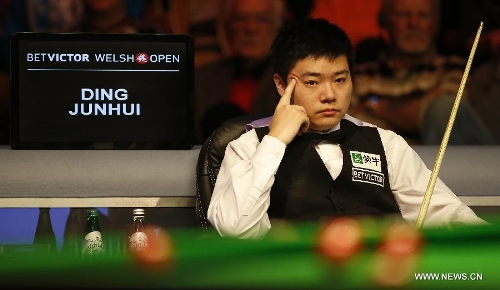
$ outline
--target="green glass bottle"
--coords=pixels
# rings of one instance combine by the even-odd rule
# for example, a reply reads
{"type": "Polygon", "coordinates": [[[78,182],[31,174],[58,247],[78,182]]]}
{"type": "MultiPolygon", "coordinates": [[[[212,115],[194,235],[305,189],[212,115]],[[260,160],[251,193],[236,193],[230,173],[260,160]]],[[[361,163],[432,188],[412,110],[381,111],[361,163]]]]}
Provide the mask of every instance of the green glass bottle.
{"type": "Polygon", "coordinates": [[[42,248],[48,252],[53,253],[57,251],[56,244],[56,239],[54,231],[52,226],[50,212],[50,208],[39,208],[39,215],[36,229],[34,237],[33,244],[38,246],[42,248]]]}
{"type": "Polygon", "coordinates": [[[85,226],[85,218],[86,210],[78,208],[71,208],[69,213],[65,227],[64,234],[64,240],[62,250],[64,253],[79,256],[82,252],[81,245],[82,247],[82,236],[84,236],[85,226]]]}
{"type": "Polygon", "coordinates": [[[130,251],[138,251],[146,249],[148,246],[148,238],[144,230],[144,224],[145,214],[144,209],[140,208],[135,208],[137,209],[133,209],[133,222],[132,227],[129,233],[129,242],[128,247],[130,251]]]}
{"type": "Polygon", "coordinates": [[[103,253],[104,249],[98,220],[99,214],[96,209],[88,209],[87,212],[86,218],[85,235],[83,243],[83,253],[86,255],[97,255],[103,253]]]}

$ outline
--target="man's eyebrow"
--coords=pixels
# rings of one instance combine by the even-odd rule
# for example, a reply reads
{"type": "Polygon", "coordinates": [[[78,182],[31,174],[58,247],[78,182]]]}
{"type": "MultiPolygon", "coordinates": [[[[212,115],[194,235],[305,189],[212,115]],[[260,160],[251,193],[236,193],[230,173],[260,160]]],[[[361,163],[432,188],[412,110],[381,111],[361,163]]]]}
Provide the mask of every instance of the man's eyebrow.
{"type": "MultiPolygon", "coordinates": [[[[310,71],[306,71],[299,76],[302,77],[318,77],[322,75],[322,73],[318,72],[310,71]]],[[[347,69],[341,69],[343,70],[335,71],[332,75],[336,76],[345,74],[349,74],[349,70],[347,69]]]]}
{"type": "Polygon", "coordinates": [[[341,75],[348,74],[351,72],[347,69],[342,69],[344,70],[341,70],[334,72],[334,75],[341,75]]]}

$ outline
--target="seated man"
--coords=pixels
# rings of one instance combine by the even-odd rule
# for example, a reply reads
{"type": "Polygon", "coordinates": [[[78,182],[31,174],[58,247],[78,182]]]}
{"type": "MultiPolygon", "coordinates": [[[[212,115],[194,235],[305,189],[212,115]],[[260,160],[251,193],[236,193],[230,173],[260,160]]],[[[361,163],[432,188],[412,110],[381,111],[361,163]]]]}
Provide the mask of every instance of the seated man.
{"type": "MultiPolygon", "coordinates": [[[[431,173],[421,159],[402,137],[391,131],[382,129],[356,119],[346,114],[350,104],[352,89],[351,69],[353,65],[353,48],[347,34],[337,26],[323,19],[308,19],[285,27],[273,41],[271,56],[274,74],[273,78],[281,98],[269,123],[246,132],[227,146],[208,211],[208,219],[222,236],[235,236],[243,238],[260,237],[268,232],[273,218],[292,220],[314,220],[345,215],[368,215],[372,216],[395,215],[400,216],[409,222],[415,223],[431,173]]],[[[427,213],[425,225],[441,225],[453,222],[482,223],[472,210],[459,200],[443,182],[438,179],[427,213]]]]}
{"type": "Polygon", "coordinates": [[[269,52],[272,41],[284,21],[285,13],[284,1],[272,1],[238,0],[238,1],[223,1],[222,19],[224,24],[221,28],[226,36],[233,56],[196,69],[195,74],[195,129],[199,145],[225,120],[233,117],[263,112],[271,113],[278,100],[279,96],[274,89],[271,78],[272,74],[269,63],[269,52]]]}
{"type": "Polygon", "coordinates": [[[202,144],[223,121],[238,116],[258,114],[271,114],[279,99],[272,80],[272,72],[269,60],[269,53],[272,42],[282,24],[307,15],[309,7],[312,7],[312,2],[302,0],[300,4],[279,0],[224,0],[222,4],[221,18],[222,22],[220,31],[227,39],[227,45],[232,54],[231,57],[197,68],[195,72],[195,106],[194,117],[196,136],[198,144],[202,144]]]}
{"type": "MultiPolygon", "coordinates": [[[[383,0],[380,16],[381,27],[387,32],[387,42],[375,61],[356,64],[352,69],[354,80],[353,98],[349,114],[364,121],[395,132],[405,138],[407,142],[418,144],[433,145],[440,144],[458,91],[467,60],[454,56],[440,55],[437,50],[437,38],[440,20],[440,2],[436,0],[383,0]]],[[[490,133],[473,110],[464,96],[458,109],[453,129],[449,141],[449,145],[491,145],[495,143],[490,133]]]]}
{"type": "Polygon", "coordinates": [[[494,137],[497,144],[500,144],[500,115],[497,110],[500,105],[500,45],[499,47],[499,55],[495,58],[483,63],[475,68],[471,73],[465,89],[470,101],[471,106],[478,112],[480,117],[494,137]]]}

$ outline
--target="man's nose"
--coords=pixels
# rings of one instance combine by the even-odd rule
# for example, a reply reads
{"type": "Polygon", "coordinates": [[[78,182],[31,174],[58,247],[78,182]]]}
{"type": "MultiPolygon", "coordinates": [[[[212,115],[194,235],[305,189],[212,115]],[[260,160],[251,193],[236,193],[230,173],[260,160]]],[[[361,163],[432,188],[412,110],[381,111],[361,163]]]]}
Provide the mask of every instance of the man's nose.
{"type": "Polygon", "coordinates": [[[336,100],[335,93],[332,86],[333,85],[327,84],[326,83],[323,94],[322,95],[322,101],[327,101],[329,102],[334,101],[336,100]]]}
{"type": "Polygon", "coordinates": [[[259,24],[255,17],[249,17],[245,22],[245,29],[247,30],[254,31],[258,28],[259,24]]]}
{"type": "Polygon", "coordinates": [[[418,15],[414,14],[410,14],[407,19],[407,22],[410,27],[418,27],[420,23],[421,19],[422,18],[418,15]]]}

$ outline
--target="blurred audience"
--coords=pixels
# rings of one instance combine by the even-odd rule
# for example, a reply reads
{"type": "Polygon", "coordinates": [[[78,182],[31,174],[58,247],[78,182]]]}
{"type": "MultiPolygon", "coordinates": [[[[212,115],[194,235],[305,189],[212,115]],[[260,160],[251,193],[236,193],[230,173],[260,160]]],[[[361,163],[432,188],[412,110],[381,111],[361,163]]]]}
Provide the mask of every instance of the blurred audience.
{"type": "Polygon", "coordinates": [[[466,88],[466,92],[469,97],[470,103],[494,137],[497,144],[500,144],[500,114],[497,112],[500,107],[500,56],[497,56],[496,59],[484,62],[473,70],[467,82],[466,88]]]}
{"type": "Polygon", "coordinates": [[[8,70],[9,62],[9,40],[10,34],[17,32],[29,31],[36,32],[72,32],[79,31],[84,16],[82,0],[69,0],[65,1],[49,0],[22,0],[18,1],[11,1],[5,16],[4,25],[4,33],[1,38],[0,49],[1,54],[0,63],[2,69],[8,70]]]}
{"type": "Polygon", "coordinates": [[[231,57],[197,69],[195,73],[195,125],[198,143],[202,143],[223,121],[230,118],[247,114],[272,114],[279,99],[279,96],[272,81],[272,73],[269,61],[271,42],[285,21],[292,21],[298,17],[305,17],[310,14],[302,9],[300,14],[296,14],[297,6],[292,6],[290,2],[278,0],[227,0],[222,3],[222,32],[227,39],[231,57]]]}
{"type": "Polygon", "coordinates": [[[190,34],[194,38],[195,52],[195,66],[197,67],[220,60],[229,54],[227,44],[220,33],[218,27],[219,23],[218,19],[221,9],[221,0],[207,0],[203,1],[195,0],[171,0],[172,33],[190,34]]]}
{"type": "Polygon", "coordinates": [[[351,114],[385,128],[394,130],[407,138],[412,144],[439,144],[441,140],[479,22],[485,22],[468,84],[452,132],[450,144],[490,144],[499,142],[496,114],[492,112],[498,82],[496,68],[500,50],[499,2],[495,0],[461,1],[445,0],[401,0],[351,1],[343,0],[139,0],[31,0],[9,1],[0,1],[0,144],[8,144],[9,96],[9,37],[12,32],[23,31],[71,32],[77,31],[130,33],[145,32],[191,34],[195,41],[195,121],[198,143],[202,143],[225,119],[248,114],[271,114],[279,97],[270,77],[268,56],[271,40],[283,23],[306,17],[323,17],[344,27],[356,46],[355,87],[351,114]]]}
{"type": "Polygon", "coordinates": [[[202,143],[223,120],[248,113],[253,113],[257,110],[267,112],[273,108],[279,97],[272,82],[269,60],[271,42],[283,23],[285,12],[284,0],[228,0],[223,2],[222,18],[224,33],[227,37],[233,57],[200,68],[195,71],[195,124],[198,140],[202,143]]]}
{"type": "Polygon", "coordinates": [[[139,30],[137,23],[129,16],[127,8],[127,0],[83,0],[85,11],[81,31],[85,32],[102,33],[137,33],[139,30]]]}
{"type": "Polygon", "coordinates": [[[29,31],[48,32],[73,32],[79,29],[83,15],[83,5],[81,0],[68,0],[64,1],[50,0],[25,0],[24,3],[29,31]]]}
{"type": "MultiPolygon", "coordinates": [[[[437,54],[436,37],[439,31],[440,17],[440,2],[436,0],[383,0],[379,20],[388,37],[385,50],[381,51],[376,61],[357,64],[354,69],[354,82],[353,101],[350,114],[363,120],[394,131],[403,136],[411,144],[439,145],[443,136],[465,67],[466,60],[457,56],[445,56],[437,54]]],[[[469,104],[467,98],[462,98],[449,142],[450,145],[471,145],[494,144],[493,138],[469,104]]]]}
{"type": "Polygon", "coordinates": [[[500,2],[496,1],[480,1],[480,4],[488,18],[484,20],[490,29],[486,31],[486,39],[481,42],[483,38],[483,34],[481,34],[480,41],[478,46],[484,46],[492,52],[484,60],[475,66],[470,75],[466,86],[466,90],[471,104],[490,131],[498,144],[500,144],[500,114],[498,114],[498,108],[500,108],[500,2]]]}

